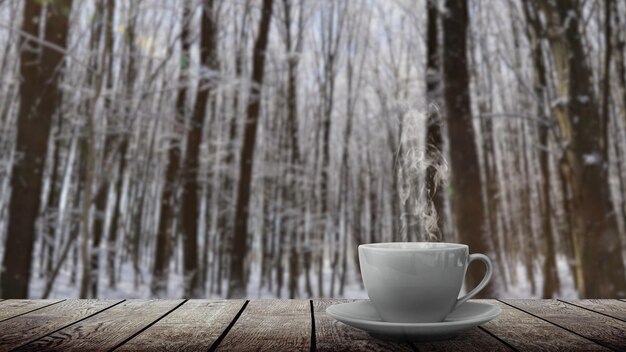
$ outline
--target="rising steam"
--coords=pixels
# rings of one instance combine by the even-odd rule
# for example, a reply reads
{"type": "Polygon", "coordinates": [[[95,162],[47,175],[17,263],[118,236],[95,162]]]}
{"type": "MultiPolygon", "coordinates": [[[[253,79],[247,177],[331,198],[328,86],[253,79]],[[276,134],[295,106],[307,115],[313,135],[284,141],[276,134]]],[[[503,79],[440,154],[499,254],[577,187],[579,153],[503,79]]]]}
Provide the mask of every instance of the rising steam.
{"type": "Polygon", "coordinates": [[[432,145],[426,145],[426,127],[430,123],[442,124],[439,112],[436,106],[431,106],[428,113],[415,109],[408,109],[403,116],[397,164],[396,166],[400,183],[399,196],[403,206],[402,219],[402,235],[404,240],[418,239],[422,241],[442,241],[442,231],[439,227],[439,215],[435,206],[434,198],[437,189],[446,189],[449,173],[449,168],[441,150],[432,145]],[[432,170],[432,181],[430,186],[426,181],[426,176],[429,169],[432,170]]]}

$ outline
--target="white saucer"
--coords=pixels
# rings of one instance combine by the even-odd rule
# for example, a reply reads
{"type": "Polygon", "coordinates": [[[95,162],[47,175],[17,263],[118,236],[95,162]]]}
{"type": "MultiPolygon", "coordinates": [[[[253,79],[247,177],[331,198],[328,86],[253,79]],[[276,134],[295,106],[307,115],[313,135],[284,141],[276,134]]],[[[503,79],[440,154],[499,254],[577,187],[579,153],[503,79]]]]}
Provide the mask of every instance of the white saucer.
{"type": "Polygon", "coordinates": [[[443,322],[425,323],[407,323],[387,322],[383,321],[370,301],[355,302],[333,305],[326,309],[326,313],[337,320],[346,324],[365,331],[377,338],[397,340],[434,340],[452,337],[462,331],[487,322],[497,317],[501,312],[500,308],[491,304],[474,302],[466,302],[449,314],[443,322]]]}

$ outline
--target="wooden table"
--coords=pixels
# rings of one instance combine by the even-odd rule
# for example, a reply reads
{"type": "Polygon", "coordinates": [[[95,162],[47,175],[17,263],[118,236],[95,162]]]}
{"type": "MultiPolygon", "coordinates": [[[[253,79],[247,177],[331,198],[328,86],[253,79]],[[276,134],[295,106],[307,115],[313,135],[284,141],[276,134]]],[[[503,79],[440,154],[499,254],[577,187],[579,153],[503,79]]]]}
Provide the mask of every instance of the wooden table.
{"type": "Polygon", "coordinates": [[[0,300],[0,351],[18,350],[23,351],[73,350],[78,351],[199,351],[228,350],[301,351],[313,350],[324,351],[496,351],[576,350],[585,351],[626,350],[626,300],[592,300],[574,301],[552,300],[484,300],[502,307],[502,314],[496,319],[480,327],[469,330],[455,338],[446,341],[401,343],[378,340],[361,331],[340,323],[324,314],[327,306],[348,300],[180,300],[0,300]]]}

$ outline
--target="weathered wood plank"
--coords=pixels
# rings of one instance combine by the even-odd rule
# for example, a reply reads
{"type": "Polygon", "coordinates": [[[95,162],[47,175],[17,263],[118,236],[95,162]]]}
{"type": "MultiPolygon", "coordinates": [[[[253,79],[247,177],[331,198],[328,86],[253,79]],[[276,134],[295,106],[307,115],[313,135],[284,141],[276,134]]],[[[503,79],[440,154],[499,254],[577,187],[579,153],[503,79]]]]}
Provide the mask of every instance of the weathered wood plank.
{"type": "Polygon", "coordinates": [[[567,350],[574,351],[608,351],[608,349],[564,329],[533,316],[518,309],[494,300],[480,300],[480,302],[485,302],[497,305],[502,309],[502,313],[498,318],[483,325],[483,328],[515,348],[522,351],[563,351],[567,350]]]}
{"type": "Polygon", "coordinates": [[[31,312],[9,320],[0,323],[0,352],[7,351],[13,349],[65,327],[77,321],[99,312],[122,301],[120,300],[67,300],[31,312]]]}
{"type": "Polygon", "coordinates": [[[184,300],[130,300],[124,302],[93,316],[19,348],[18,351],[108,351],[142,330],[180,305],[184,300]]]}
{"type": "Polygon", "coordinates": [[[311,321],[310,304],[308,300],[255,300],[249,302],[242,314],[225,337],[217,347],[217,351],[306,351],[310,350],[311,332],[311,321]]]}
{"type": "Polygon", "coordinates": [[[472,328],[461,333],[457,336],[446,340],[429,342],[414,342],[410,343],[420,352],[429,351],[439,351],[443,352],[448,351],[505,351],[509,352],[513,350],[494,337],[479,328],[472,328]]]}
{"type": "Polygon", "coordinates": [[[333,300],[315,300],[314,305],[316,325],[317,346],[318,350],[332,351],[336,350],[355,351],[388,351],[403,350],[410,351],[414,348],[421,351],[512,351],[509,347],[479,328],[470,329],[453,338],[439,341],[416,341],[409,343],[401,343],[382,340],[372,337],[367,333],[339,322],[325,314],[325,308],[331,304],[342,303],[347,301],[333,300]]]}
{"type": "Polygon", "coordinates": [[[120,347],[117,351],[205,351],[209,349],[231,322],[246,302],[242,300],[217,301],[205,300],[189,300],[183,305],[120,347]]]}
{"type": "Polygon", "coordinates": [[[543,319],[582,336],[602,345],[609,348],[620,350],[626,349],[626,322],[595,313],[588,310],[555,300],[502,300],[503,302],[537,316],[543,319]]]}
{"type": "Polygon", "coordinates": [[[568,303],[574,305],[591,310],[595,312],[609,316],[626,322],[626,303],[618,300],[602,299],[587,299],[583,300],[561,300],[568,303]]]}
{"type": "Polygon", "coordinates": [[[0,302],[0,322],[4,321],[41,308],[60,302],[62,300],[56,299],[37,300],[15,299],[8,299],[0,302]]]}
{"type": "Polygon", "coordinates": [[[351,302],[355,300],[313,299],[317,351],[412,351],[410,344],[383,341],[372,337],[366,332],[349,326],[342,323],[327,315],[325,311],[328,306],[335,304],[351,302]]]}

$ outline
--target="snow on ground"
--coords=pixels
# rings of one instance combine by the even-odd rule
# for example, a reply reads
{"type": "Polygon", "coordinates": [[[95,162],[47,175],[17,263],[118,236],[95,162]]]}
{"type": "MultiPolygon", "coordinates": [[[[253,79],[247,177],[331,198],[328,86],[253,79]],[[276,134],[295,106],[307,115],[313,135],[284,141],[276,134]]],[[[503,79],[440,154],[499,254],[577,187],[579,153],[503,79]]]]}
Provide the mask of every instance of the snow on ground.
{"type": "MultiPolygon", "coordinates": [[[[126,262],[118,269],[122,279],[115,288],[108,288],[108,278],[103,272],[100,276],[99,291],[98,298],[150,298],[150,273],[148,265],[144,265],[141,269],[145,280],[134,287],[134,274],[131,262],[126,262]]],[[[500,289],[499,297],[506,298],[539,298],[543,288],[542,275],[539,264],[535,269],[535,276],[537,280],[537,289],[535,293],[531,293],[531,287],[526,275],[524,263],[518,263],[517,268],[518,285],[511,286],[505,291],[500,289]]],[[[249,282],[247,286],[248,299],[265,299],[276,298],[275,283],[272,292],[267,286],[260,288],[260,265],[252,265],[249,282]]],[[[557,256],[557,265],[561,288],[559,298],[573,299],[578,298],[568,266],[567,259],[563,256],[557,256]]],[[[70,285],[70,273],[65,267],[59,274],[49,298],[78,298],[78,284],[70,285]]],[[[368,299],[367,294],[358,279],[353,268],[350,265],[343,296],[337,295],[338,289],[338,284],[335,285],[335,298],[368,299]]],[[[168,298],[180,298],[183,294],[183,277],[172,265],[170,271],[170,279],[168,285],[168,298]]],[[[43,279],[39,277],[38,261],[34,261],[34,268],[31,283],[30,298],[41,298],[45,283],[43,279]]],[[[324,296],[329,296],[330,282],[332,273],[328,264],[324,272],[324,296]]],[[[300,277],[299,282],[299,298],[308,298],[306,294],[304,277],[300,277]]],[[[311,273],[311,283],[314,295],[317,295],[317,276],[311,273]]],[[[285,283],[280,296],[282,298],[288,298],[287,273],[285,273],[285,283]]],[[[225,297],[212,294],[207,294],[206,298],[216,299],[225,297]]],[[[105,268],[104,257],[100,268],[105,268]]],[[[224,282],[223,287],[225,292],[228,283],[224,282]]],[[[80,281],[80,270],[77,274],[80,281]]]]}
{"type": "MultiPolygon", "coordinates": [[[[539,267],[535,265],[535,270],[534,274],[537,281],[536,293],[531,293],[531,284],[527,277],[524,264],[520,262],[516,267],[518,282],[515,286],[509,284],[509,290],[505,291],[500,294],[500,298],[541,298],[541,294],[543,290],[543,277],[539,267]]],[[[557,266],[557,270],[560,282],[560,291],[557,298],[570,299],[578,299],[578,294],[575,289],[574,282],[568,266],[568,261],[566,257],[558,254],[556,260],[557,266]]]]}

